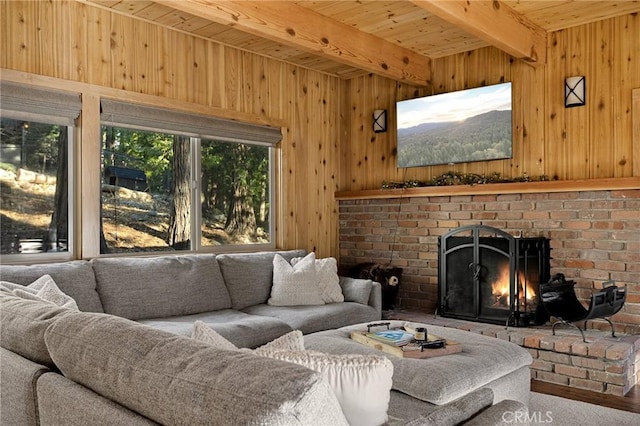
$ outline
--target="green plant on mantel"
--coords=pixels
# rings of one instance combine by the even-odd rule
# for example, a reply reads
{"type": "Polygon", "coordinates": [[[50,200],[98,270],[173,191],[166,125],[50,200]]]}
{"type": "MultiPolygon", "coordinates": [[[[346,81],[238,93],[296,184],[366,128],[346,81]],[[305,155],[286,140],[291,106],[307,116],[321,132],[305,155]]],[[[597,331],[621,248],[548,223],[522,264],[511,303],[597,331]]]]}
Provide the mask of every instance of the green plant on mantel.
{"type": "Polygon", "coordinates": [[[526,173],[519,177],[511,178],[503,178],[500,173],[496,172],[487,175],[483,174],[463,173],[449,171],[428,181],[423,181],[411,180],[400,182],[394,182],[382,181],[382,189],[394,189],[436,186],[471,185],[499,183],[512,183],[523,182],[546,181],[550,180],[548,176],[544,175],[536,177],[531,177],[526,173]]]}

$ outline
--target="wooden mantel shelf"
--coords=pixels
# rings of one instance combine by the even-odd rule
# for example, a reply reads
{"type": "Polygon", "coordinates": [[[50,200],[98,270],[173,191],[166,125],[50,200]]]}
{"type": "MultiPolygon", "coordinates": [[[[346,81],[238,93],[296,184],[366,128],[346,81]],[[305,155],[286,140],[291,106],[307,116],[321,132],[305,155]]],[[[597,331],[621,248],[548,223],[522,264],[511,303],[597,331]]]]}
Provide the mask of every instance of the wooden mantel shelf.
{"type": "Polygon", "coordinates": [[[626,177],[620,178],[569,180],[486,184],[472,185],[437,186],[421,187],[401,189],[386,189],[351,191],[340,191],[335,194],[336,200],[379,199],[388,198],[469,195],[486,195],[524,193],[548,193],[605,190],[621,190],[640,189],[640,177],[626,177]]]}

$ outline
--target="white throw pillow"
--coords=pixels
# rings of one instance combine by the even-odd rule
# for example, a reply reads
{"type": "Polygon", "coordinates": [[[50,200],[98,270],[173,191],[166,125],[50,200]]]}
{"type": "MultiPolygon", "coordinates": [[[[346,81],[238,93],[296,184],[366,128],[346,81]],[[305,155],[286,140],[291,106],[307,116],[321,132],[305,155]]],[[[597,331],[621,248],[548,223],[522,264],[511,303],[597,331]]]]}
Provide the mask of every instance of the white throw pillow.
{"type": "Polygon", "coordinates": [[[311,252],[295,265],[292,265],[279,254],[275,254],[273,261],[273,283],[271,291],[271,297],[267,300],[268,305],[279,306],[318,305],[324,304],[320,290],[317,285],[317,276],[315,260],[315,253],[311,252]]]}
{"type": "Polygon", "coordinates": [[[257,355],[294,363],[321,373],[334,392],[345,416],[351,426],[360,425],[365,426],[380,425],[386,422],[393,374],[393,365],[386,357],[371,355],[333,355],[304,350],[303,334],[297,329],[252,351],[247,349],[239,349],[202,321],[195,321],[192,338],[220,349],[249,351],[257,355]]]}
{"type": "Polygon", "coordinates": [[[294,330],[265,344],[255,349],[255,352],[260,355],[266,351],[305,351],[303,333],[299,330],[294,330]]]}
{"type": "Polygon", "coordinates": [[[262,351],[260,355],[301,365],[321,373],[332,388],[341,406],[343,413],[351,426],[368,426],[384,424],[387,420],[387,412],[389,404],[393,372],[393,364],[385,356],[365,355],[341,355],[327,354],[310,351],[262,351]]]}
{"type": "MultiPolygon", "coordinates": [[[[331,256],[327,258],[317,259],[315,263],[316,267],[317,282],[321,292],[321,297],[325,303],[339,303],[344,302],[344,298],[340,284],[338,273],[337,260],[331,256]]],[[[291,264],[295,266],[303,257],[296,257],[291,260],[291,264]]]]}
{"type": "MultiPolygon", "coordinates": [[[[215,348],[227,350],[239,350],[239,348],[218,333],[208,325],[199,319],[194,325],[191,337],[195,340],[212,345],[215,348]]],[[[269,342],[254,350],[259,354],[264,351],[276,351],[280,350],[289,351],[304,351],[304,341],[302,332],[298,330],[294,330],[269,342]]]]}
{"type": "Polygon", "coordinates": [[[23,298],[48,302],[60,307],[66,308],[78,311],[79,309],[74,299],[60,290],[56,283],[50,275],[44,275],[35,281],[27,286],[4,281],[0,281],[0,287],[12,293],[16,296],[23,298]]]}

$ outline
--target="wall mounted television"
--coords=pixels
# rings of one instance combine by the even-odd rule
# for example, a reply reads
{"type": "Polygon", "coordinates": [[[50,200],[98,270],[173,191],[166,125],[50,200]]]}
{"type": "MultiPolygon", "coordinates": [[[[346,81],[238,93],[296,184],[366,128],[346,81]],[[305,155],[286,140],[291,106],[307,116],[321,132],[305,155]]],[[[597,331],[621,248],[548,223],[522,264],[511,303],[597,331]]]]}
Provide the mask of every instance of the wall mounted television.
{"type": "Polygon", "coordinates": [[[499,84],[400,101],[396,102],[397,132],[397,163],[400,168],[482,161],[512,158],[512,82],[499,84]]]}

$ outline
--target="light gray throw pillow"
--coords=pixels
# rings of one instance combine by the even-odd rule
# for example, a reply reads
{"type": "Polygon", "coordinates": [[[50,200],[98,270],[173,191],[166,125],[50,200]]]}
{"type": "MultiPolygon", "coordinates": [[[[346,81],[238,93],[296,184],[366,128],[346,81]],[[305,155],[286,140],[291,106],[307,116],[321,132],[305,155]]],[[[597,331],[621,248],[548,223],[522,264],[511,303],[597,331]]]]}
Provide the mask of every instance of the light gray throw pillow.
{"type": "Polygon", "coordinates": [[[276,306],[322,305],[324,302],[322,298],[320,288],[318,287],[315,254],[311,252],[293,266],[288,261],[278,254],[273,257],[273,285],[271,291],[271,295],[267,302],[269,305],[276,306]]]}
{"type": "Polygon", "coordinates": [[[0,281],[0,286],[17,296],[23,298],[48,302],[60,307],[71,309],[77,311],[79,310],[75,300],[61,291],[56,284],[52,277],[48,275],[44,275],[27,286],[4,281],[0,281]]]}
{"type": "MultiPolygon", "coordinates": [[[[320,290],[322,299],[326,303],[339,303],[344,301],[344,297],[342,291],[339,280],[337,264],[337,260],[332,257],[318,259],[317,257],[315,263],[316,267],[317,283],[320,290]]],[[[294,266],[304,258],[300,257],[296,257],[291,260],[291,264],[294,266]]]]}

